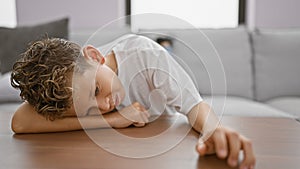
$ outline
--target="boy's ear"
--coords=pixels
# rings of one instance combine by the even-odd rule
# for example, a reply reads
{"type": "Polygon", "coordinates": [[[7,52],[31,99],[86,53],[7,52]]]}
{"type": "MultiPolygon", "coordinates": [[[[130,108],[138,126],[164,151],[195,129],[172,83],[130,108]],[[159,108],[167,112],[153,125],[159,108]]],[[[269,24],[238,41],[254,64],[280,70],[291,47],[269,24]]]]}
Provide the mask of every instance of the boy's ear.
{"type": "Polygon", "coordinates": [[[102,64],[104,63],[104,58],[101,54],[96,48],[91,45],[88,45],[84,47],[83,50],[83,54],[86,59],[92,60],[102,64]]]}

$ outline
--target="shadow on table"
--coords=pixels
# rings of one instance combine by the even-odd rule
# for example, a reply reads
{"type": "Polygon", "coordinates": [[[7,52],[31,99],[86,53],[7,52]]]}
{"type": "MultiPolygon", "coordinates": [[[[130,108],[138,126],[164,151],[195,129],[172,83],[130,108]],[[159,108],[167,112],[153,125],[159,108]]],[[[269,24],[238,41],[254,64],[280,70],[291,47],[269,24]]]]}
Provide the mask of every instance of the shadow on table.
{"type": "Polygon", "coordinates": [[[238,166],[234,168],[230,167],[227,163],[227,162],[226,158],[225,160],[220,159],[215,155],[211,155],[207,156],[201,157],[199,155],[197,166],[198,169],[237,169],[238,167],[238,166]]]}

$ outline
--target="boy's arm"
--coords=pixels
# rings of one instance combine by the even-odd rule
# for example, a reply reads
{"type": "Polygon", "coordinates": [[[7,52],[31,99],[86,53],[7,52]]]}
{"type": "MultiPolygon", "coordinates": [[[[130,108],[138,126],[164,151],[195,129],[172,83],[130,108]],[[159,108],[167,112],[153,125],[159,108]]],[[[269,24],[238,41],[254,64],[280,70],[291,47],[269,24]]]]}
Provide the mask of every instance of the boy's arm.
{"type": "Polygon", "coordinates": [[[206,102],[201,102],[193,107],[187,115],[189,121],[193,128],[198,132],[202,133],[202,137],[199,139],[199,143],[197,144],[196,148],[200,155],[212,154],[216,153],[218,157],[223,159],[226,158],[229,165],[233,167],[237,166],[238,162],[239,151],[242,150],[244,151],[244,158],[241,164],[240,163],[240,168],[246,167],[253,168],[255,164],[255,156],[252,148],[251,141],[237,132],[233,130],[220,125],[217,117],[210,106],[206,102]]]}
{"type": "Polygon", "coordinates": [[[15,113],[12,118],[11,126],[12,130],[16,133],[31,133],[52,132],[69,131],[82,129],[82,127],[81,123],[84,123],[87,128],[100,128],[109,127],[107,124],[108,123],[111,124],[111,121],[109,121],[109,117],[107,123],[104,120],[106,120],[98,116],[87,116],[80,118],[80,123],[78,118],[76,117],[66,117],[61,119],[57,119],[53,121],[48,120],[44,117],[43,116],[38,114],[31,105],[25,102],[18,108],[18,109],[15,113]]]}
{"type": "MultiPolygon", "coordinates": [[[[128,111],[133,105],[123,109],[126,111],[114,112],[109,113],[101,116],[99,115],[79,117],[66,117],[61,119],[57,119],[53,121],[48,120],[43,116],[38,114],[31,105],[25,102],[18,109],[13,116],[12,120],[11,125],[12,130],[16,133],[32,133],[55,132],[79,130],[82,130],[84,125],[84,129],[102,128],[113,127],[118,128],[122,128],[127,127],[132,124],[136,126],[140,127],[144,126],[147,121],[144,120],[146,116],[140,117],[146,113],[142,112],[137,112],[139,111],[134,112],[128,111]],[[127,113],[129,113],[136,116],[133,116],[134,121],[129,120],[122,115],[127,113]]],[[[137,110],[136,106],[134,110],[137,110]]]]}

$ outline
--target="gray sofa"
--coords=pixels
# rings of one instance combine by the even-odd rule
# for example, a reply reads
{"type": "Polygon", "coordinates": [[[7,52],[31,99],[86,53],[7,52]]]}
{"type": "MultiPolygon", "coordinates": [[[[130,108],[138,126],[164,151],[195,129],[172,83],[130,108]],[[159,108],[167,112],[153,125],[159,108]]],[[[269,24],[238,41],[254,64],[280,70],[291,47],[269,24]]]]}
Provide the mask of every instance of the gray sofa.
{"type": "MultiPolygon", "coordinates": [[[[142,30],[137,33],[154,39],[161,36],[167,36],[173,39],[173,50],[172,55],[186,70],[191,76],[203,98],[210,103],[217,113],[226,115],[237,116],[264,117],[275,117],[298,118],[300,117],[300,55],[300,30],[258,30],[251,32],[247,31],[243,26],[235,29],[220,29],[202,30],[203,34],[198,30],[189,29],[187,30],[142,30]]],[[[79,31],[70,33],[70,39],[82,45],[89,43],[95,46],[99,46],[119,36],[130,32],[128,28],[119,30],[107,30],[97,34],[89,39],[92,32],[88,31],[79,31]]],[[[0,105],[0,111],[14,111],[18,103],[9,104],[1,102],[0,105]]]]}
{"type": "Polygon", "coordinates": [[[224,115],[245,116],[264,116],[298,118],[300,117],[300,66],[300,30],[258,30],[251,32],[247,31],[244,26],[236,29],[208,30],[202,30],[203,34],[197,30],[159,30],[151,31],[147,30],[140,33],[153,36],[156,32],[169,36],[173,39],[174,53],[181,61],[191,75],[198,86],[199,91],[206,101],[212,104],[213,108],[220,113],[224,110],[224,115]],[[220,67],[224,67],[224,73],[223,75],[220,67]],[[221,65],[216,59],[220,57],[221,65]]]}

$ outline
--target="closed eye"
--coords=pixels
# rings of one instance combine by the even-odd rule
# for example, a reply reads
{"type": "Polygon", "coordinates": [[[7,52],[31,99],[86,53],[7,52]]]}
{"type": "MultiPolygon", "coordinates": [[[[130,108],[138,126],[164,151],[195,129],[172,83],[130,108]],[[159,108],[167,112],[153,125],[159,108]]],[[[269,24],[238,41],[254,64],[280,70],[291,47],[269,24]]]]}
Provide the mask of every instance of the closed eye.
{"type": "Polygon", "coordinates": [[[96,86],[95,91],[95,96],[97,96],[99,94],[100,90],[98,86],[96,86]]]}

